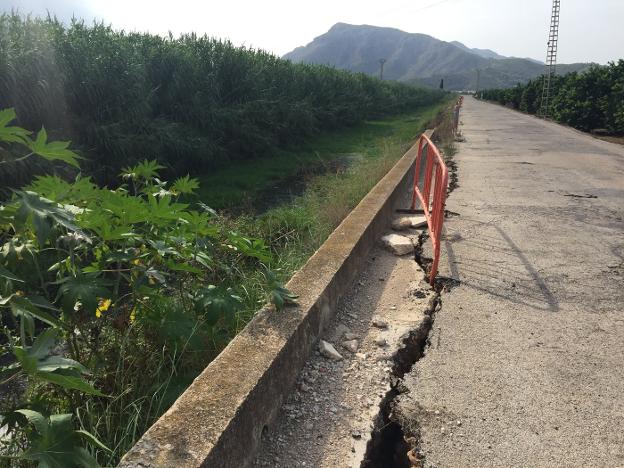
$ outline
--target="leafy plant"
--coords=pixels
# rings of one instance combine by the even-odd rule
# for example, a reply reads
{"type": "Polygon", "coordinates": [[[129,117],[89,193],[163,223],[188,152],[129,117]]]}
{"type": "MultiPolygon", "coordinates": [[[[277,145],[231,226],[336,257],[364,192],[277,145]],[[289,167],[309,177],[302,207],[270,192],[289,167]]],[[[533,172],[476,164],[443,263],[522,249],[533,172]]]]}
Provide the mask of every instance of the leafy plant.
{"type": "MultiPolygon", "coordinates": [[[[26,384],[26,390],[18,390],[10,405],[2,408],[8,433],[0,447],[4,457],[32,461],[42,466],[94,466],[96,459],[107,464],[114,463],[185,387],[175,376],[188,383],[235,334],[247,291],[241,283],[241,271],[257,269],[268,272],[266,288],[278,308],[295,297],[283,288],[267,267],[273,256],[264,241],[247,237],[218,223],[217,215],[203,204],[197,212],[181,199],[192,195],[199,183],[187,175],[170,184],[160,178],[161,165],[146,160],[123,170],[121,185],[115,189],[101,188],[79,175],[72,183],[55,176],[38,176],[30,186],[13,192],[12,198],[0,206],[0,310],[5,338],[3,349],[7,365],[0,368],[1,385],[26,384]],[[154,383],[145,386],[145,372],[153,372],[154,383]],[[127,413],[136,415],[130,432],[127,413]],[[109,451],[100,439],[113,448],[109,451]]],[[[5,125],[0,142],[8,153],[16,142],[27,144],[28,131],[5,125]]],[[[49,142],[40,131],[37,156],[67,158],[66,146],[49,142]]]]}
{"type": "Polygon", "coordinates": [[[43,468],[80,466],[86,468],[92,468],[99,465],[94,457],[81,445],[85,442],[104,451],[110,451],[100,441],[87,431],[73,429],[72,420],[72,414],[57,414],[47,417],[36,411],[25,409],[15,410],[15,415],[20,415],[27,423],[19,425],[26,430],[29,443],[29,448],[14,458],[37,462],[39,467],[43,468]]]}
{"type": "Polygon", "coordinates": [[[27,154],[21,155],[13,161],[0,161],[0,164],[6,164],[10,162],[22,161],[32,156],[37,155],[49,161],[62,161],[75,167],[78,168],[78,161],[79,156],[74,152],[68,149],[70,142],[55,141],[49,142],[45,128],[42,127],[34,140],[30,138],[31,132],[16,126],[8,125],[17,118],[14,108],[0,110],[0,141],[7,143],[13,143],[30,150],[27,154]]]}

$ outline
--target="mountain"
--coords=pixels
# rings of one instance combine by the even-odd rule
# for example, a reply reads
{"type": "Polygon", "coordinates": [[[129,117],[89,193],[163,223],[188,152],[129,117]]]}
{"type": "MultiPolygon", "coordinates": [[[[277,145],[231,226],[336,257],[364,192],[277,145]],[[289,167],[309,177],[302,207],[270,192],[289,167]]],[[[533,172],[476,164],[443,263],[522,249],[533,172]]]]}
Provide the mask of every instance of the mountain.
{"type": "MultiPolygon", "coordinates": [[[[476,89],[476,70],[480,69],[480,87],[511,87],[543,74],[544,65],[536,60],[510,57],[505,57],[489,49],[472,49],[459,42],[446,42],[424,34],[409,33],[393,28],[337,23],[326,33],[316,38],[306,46],[299,47],[283,56],[290,61],[331,65],[343,69],[375,75],[380,73],[380,59],[384,59],[383,78],[434,86],[438,86],[440,79],[444,79],[446,89],[457,90],[476,89]]],[[[578,71],[587,68],[589,64],[558,65],[559,72],[578,71]]]]}
{"type": "MultiPolygon", "coordinates": [[[[544,65],[528,59],[512,58],[492,60],[486,67],[480,68],[479,85],[480,89],[513,87],[519,83],[524,83],[544,73],[544,65]]],[[[440,79],[444,79],[445,89],[456,90],[473,90],[477,88],[477,71],[473,69],[458,73],[436,74],[415,80],[412,82],[434,87],[439,85],[440,79]]],[[[573,64],[561,64],[557,66],[557,74],[564,74],[576,71],[581,72],[592,64],[580,63],[573,64]]]]}
{"type": "Polygon", "coordinates": [[[463,50],[480,56],[487,59],[503,59],[507,57],[501,55],[489,49],[467,48],[463,43],[456,41],[449,42],[463,50]]]}
{"type": "Polygon", "coordinates": [[[283,57],[292,61],[332,65],[338,68],[370,74],[379,73],[380,65],[379,60],[384,57],[384,78],[397,80],[408,81],[437,74],[456,73],[486,65],[489,60],[474,54],[466,52],[454,45],[423,34],[411,34],[395,29],[363,25],[358,26],[338,22],[325,34],[316,38],[305,47],[299,47],[283,57]]]}

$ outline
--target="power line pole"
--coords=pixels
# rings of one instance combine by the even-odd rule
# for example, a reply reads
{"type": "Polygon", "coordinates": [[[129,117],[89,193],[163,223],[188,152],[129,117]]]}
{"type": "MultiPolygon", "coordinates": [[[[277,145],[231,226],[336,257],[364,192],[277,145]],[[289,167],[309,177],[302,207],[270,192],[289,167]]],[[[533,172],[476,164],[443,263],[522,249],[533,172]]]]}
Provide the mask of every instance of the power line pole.
{"type": "Polygon", "coordinates": [[[546,67],[543,82],[543,88],[540,111],[539,113],[542,118],[549,118],[550,108],[551,80],[556,72],[556,63],[558,36],[560,11],[560,0],[553,0],[549,36],[547,47],[546,67]]]}
{"type": "Polygon", "coordinates": [[[380,66],[380,77],[379,75],[380,80],[383,80],[383,73],[384,65],[386,61],[387,60],[383,58],[379,60],[380,66]]]}

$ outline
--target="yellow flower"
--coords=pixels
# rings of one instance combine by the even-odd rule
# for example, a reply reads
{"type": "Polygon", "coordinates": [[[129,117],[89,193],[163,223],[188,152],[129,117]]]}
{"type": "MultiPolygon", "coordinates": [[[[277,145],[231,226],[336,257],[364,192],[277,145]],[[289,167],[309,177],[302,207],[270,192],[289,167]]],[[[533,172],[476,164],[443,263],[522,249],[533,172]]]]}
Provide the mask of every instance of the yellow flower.
{"type": "Polygon", "coordinates": [[[112,300],[108,299],[100,298],[95,314],[97,318],[101,317],[103,312],[105,312],[110,308],[112,300]]]}
{"type": "Polygon", "coordinates": [[[138,258],[133,260],[130,262],[134,265],[140,265],[140,259],[139,260],[138,258]]]}
{"type": "Polygon", "coordinates": [[[131,311],[129,318],[131,323],[134,323],[136,319],[137,306],[135,305],[131,311]]]}
{"type": "Polygon", "coordinates": [[[19,297],[23,297],[24,295],[24,291],[20,290],[17,290],[15,293],[15,295],[19,297]]]}

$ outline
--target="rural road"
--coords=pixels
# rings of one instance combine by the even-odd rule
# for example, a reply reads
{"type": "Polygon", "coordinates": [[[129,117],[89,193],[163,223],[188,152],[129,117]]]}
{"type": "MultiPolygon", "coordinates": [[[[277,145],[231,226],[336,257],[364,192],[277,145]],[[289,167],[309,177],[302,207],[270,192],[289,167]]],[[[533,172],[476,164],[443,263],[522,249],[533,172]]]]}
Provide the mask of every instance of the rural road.
{"type": "Polygon", "coordinates": [[[515,111],[467,98],[462,113],[464,143],[459,143],[457,156],[459,186],[449,197],[447,209],[460,215],[446,219],[440,275],[457,279],[457,285],[442,295],[442,307],[436,314],[426,353],[404,380],[408,391],[395,400],[394,414],[408,433],[420,432],[420,447],[427,467],[624,467],[624,148],[515,111]]]}

